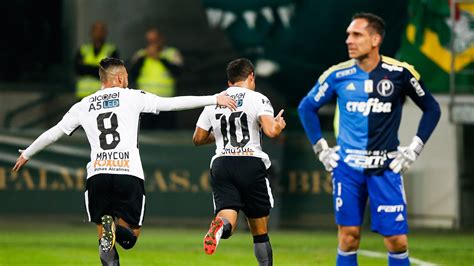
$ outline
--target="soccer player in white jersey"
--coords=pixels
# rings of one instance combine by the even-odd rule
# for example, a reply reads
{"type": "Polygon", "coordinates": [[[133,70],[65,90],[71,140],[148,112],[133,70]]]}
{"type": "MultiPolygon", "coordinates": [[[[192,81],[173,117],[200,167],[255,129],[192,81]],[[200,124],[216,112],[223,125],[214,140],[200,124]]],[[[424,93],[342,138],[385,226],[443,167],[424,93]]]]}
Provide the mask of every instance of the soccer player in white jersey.
{"type": "Polygon", "coordinates": [[[215,217],[211,223],[210,228],[204,239],[204,249],[207,254],[213,254],[220,240],[229,238],[236,227],[238,213],[241,209],[246,215],[253,238],[255,255],[260,265],[273,265],[272,253],[267,226],[270,210],[273,206],[273,199],[268,178],[267,170],[271,164],[268,155],[262,151],[261,142],[261,129],[269,138],[274,138],[280,135],[286,124],[282,115],[282,109],[275,118],[273,108],[268,98],[255,90],[255,83],[254,66],[248,59],[242,58],[230,62],[227,67],[228,86],[226,93],[236,100],[238,110],[234,111],[218,105],[205,107],[199,118],[193,137],[194,145],[202,145],[216,142],[216,153],[211,162],[211,184],[213,193],[214,211],[215,217]]]}
{"type": "Polygon", "coordinates": [[[144,216],[145,201],[144,176],[138,146],[139,113],[153,113],[157,114],[161,111],[172,111],[196,108],[216,104],[234,109],[236,105],[236,101],[223,93],[212,96],[189,96],[166,98],[128,88],[128,74],[123,62],[115,58],[106,58],[101,61],[99,73],[102,84],[101,89],[72,106],[59,123],[41,135],[25,150],[21,154],[12,170],[17,171],[35,154],[60,138],[65,134],[70,135],[81,125],[84,129],[91,148],[91,160],[87,165],[87,176],[85,196],[85,204],[89,221],[96,223],[99,237],[99,252],[102,265],[119,265],[119,256],[115,246],[115,241],[125,249],[131,249],[135,244],[139,235],[144,216]]]}

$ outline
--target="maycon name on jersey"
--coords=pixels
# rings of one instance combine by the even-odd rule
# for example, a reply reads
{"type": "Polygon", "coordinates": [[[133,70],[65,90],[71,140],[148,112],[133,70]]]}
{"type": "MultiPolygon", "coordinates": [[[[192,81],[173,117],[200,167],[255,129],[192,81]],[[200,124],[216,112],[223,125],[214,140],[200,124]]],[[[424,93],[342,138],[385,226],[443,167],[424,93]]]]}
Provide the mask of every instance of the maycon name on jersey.
{"type": "Polygon", "coordinates": [[[97,170],[104,170],[103,166],[104,167],[108,168],[108,170],[117,170],[115,169],[111,169],[115,167],[120,167],[120,170],[124,170],[128,171],[130,158],[129,153],[130,152],[102,152],[96,154],[96,160],[93,161],[93,166],[97,172],[97,170]]]}

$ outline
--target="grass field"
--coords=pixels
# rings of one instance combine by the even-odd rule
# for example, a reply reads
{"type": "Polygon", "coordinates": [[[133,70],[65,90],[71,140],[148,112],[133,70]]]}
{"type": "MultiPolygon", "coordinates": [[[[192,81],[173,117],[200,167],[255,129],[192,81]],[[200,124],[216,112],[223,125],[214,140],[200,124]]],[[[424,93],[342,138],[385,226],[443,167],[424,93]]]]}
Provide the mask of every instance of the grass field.
{"type": "MultiPolygon", "coordinates": [[[[95,226],[88,224],[71,225],[57,222],[44,224],[40,223],[28,224],[22,223],[11,225],[0,224],[0,265],[100,265],[98,257],[95,226]]],[[[222,240],[215,254],[211,256],[205,254],[202,249],[202,237],[206,230],[188,229],[166,229],[151,225],[144,227],[139,240],[134,249],[126,251],[118,247],[122,265],[248,265],[256,265],[253,253],[252,239],[249,233],[243,230],[238,232],[229,240],[222,240]]],[[[336,231],[277,231],[270,233],[274,255],[274,265],[335,265],[336,231]]],[[[438,265],[474,265],[474,233],[462,233],[427,231],[415,231],[410,236],[410,254],[412,258],[438,265]]],[[[359,265],[386,265],[386,258],[381,239],[378,235],[367,232],[363,235],[362,254],[359,255],[359,265]],[[368,254],[382,255],[382,258],[368,256],[368,254]]],[[[417,262],[411,265],[422,265],[417,262]]]]}

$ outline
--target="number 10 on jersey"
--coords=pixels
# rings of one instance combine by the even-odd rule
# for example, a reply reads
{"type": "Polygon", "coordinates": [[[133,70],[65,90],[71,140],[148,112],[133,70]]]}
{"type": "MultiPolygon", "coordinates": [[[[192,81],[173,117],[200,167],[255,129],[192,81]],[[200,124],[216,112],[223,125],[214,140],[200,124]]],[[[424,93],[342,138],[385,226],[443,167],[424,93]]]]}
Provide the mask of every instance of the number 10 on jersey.
{"type": "Polygon", "coordinates": [[[216,114],[216,120],[220,120],[221,132],[223,137],[224,147],[228,144],[230,138],[230,144],[234,147],[244,147],[250,140],[250,136],[248,126],[247,114],[241,111],[231,113],[229,117],[223,114],[216,114]],[[240,129],[242,133],[242,140],[240,141],[237,140],[237,133],[236,135],[237,127],[236,123],[237,118],[240,125],[240,129]],[[229,124],[229,132],[226,130],[229,124]]]}

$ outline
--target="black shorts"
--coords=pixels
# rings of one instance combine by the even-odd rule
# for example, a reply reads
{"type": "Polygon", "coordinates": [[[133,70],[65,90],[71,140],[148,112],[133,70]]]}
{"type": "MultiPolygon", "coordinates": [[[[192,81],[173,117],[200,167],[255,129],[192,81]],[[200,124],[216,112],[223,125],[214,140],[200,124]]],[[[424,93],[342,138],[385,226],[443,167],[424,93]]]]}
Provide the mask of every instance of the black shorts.
{"type": "Polygon", "coordinates": [[[273,207],[273,198],[268,178],[268,174],[265,166],[262,160],[256,157],[238,157],[224,156],[215,159],[212,164],[211,173],[211,184],[213,192],[214,208],[215,215],[222,209],[229,209],[242,210],[248,218],[259,218],[268,216],[271,208],[273,207]]]}
{"type": "Polygon", "coordinates": [[[89,221],[97,224],[101,223],[101,217],[106,214],[121,218],[129,224],[133,226],[140,227],[143,221],[145,208],[145,199],[144,180],[134,176],[129,175],[109,174],[97,174],[87,179],[85,194],[85,205],[89,221]]]}

